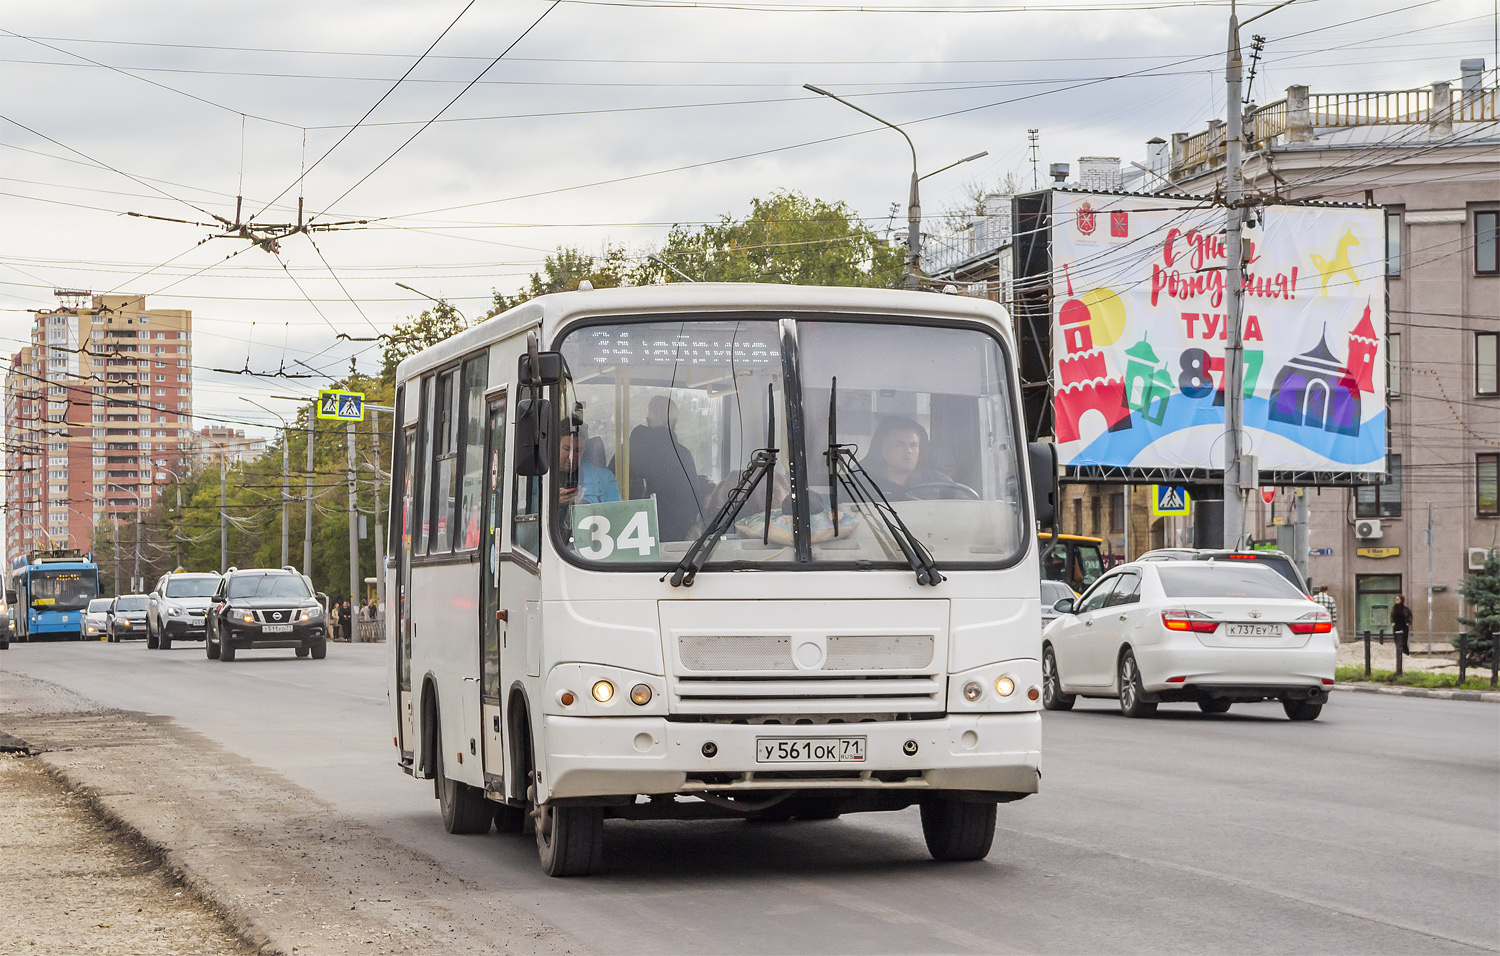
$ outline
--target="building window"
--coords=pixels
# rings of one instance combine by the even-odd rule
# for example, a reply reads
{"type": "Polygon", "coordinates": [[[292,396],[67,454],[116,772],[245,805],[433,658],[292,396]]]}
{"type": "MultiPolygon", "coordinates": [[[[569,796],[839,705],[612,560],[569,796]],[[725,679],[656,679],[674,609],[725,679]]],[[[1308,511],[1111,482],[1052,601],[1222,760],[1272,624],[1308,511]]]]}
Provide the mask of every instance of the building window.
{"type": "Polygon", "coordinates": [[[1125,496],[1123,492],[1110,495],[1109,504],[1110,534],[1122,534],[1125,529],[1125,496]]]}
{"type": "Polygon", "coordinates": [[[1387,340],[1387,357],[1388,365],[1387,372],[1388,394],[1391,398],[1398,398],[1401,394],[1401,333],[1388,333],[1387,340]]]}
{"type": "Polygon", "coordinates": [[[1399,277],[1401,273],[1402,221],[1402,213],[1395,211],[1389,211],[1386,216],[1386,275],[1392,277],[1399,277]]]}
{"type": "Polygon", "coordinates": [[[1475,213],[1475,269],[1478,274],[1500,274],[1500,262],[1497,262],[1497,254],[1500,254],[1500,211],[1480,211],[1475,213]]]}
{"type": "Polygon", "coordinates": [[[1092,534],[1098,536],[1102,531],[1101,508],[1101,498],[1097,493],[1090,496],[1090,513],[1092,534]]]}
{"type": "Polygon", "coordinates": [[[1073,501],[1073,518],[1074,534],[1082,535],[1086,532],[1083,523],[1083,502],[1081,498],[1075,498],[1073,501]]]}
{"type": "Polygon", "coordinates": [[[1480,395],[1500,395],[1500,333],[1488,332],[1480,332],[1475,335],[1475,383],[1476,393],[1480,395]]]}
{"type": "Polygon", "coordinates": [[[1482,516],[1500,516],[1500,454],[1489,453],[1476,455],[1476,512],[1482,516]]]}
{"type": "Polygon", "coordinates": [[[1388,455],[1389,479],[1385,483],[1372,485],[1362,485],[1356,488],[1356,500],[1355,509],[1356,517],[1364,518],[1377,517],[1399,517],[1402,513],[1401,505],[1402,493],[1402,460],[1400,455],[1388,455]]]}

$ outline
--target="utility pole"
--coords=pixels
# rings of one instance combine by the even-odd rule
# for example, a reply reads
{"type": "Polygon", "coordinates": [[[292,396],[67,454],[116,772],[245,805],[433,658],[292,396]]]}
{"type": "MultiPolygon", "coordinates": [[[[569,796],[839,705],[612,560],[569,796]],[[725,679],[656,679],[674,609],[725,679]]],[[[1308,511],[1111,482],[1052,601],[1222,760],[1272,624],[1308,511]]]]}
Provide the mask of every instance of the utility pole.
{"type": "Polygon", "coordinates": [[[378,419],[378,412],[371,408],[372,442],[374,457],[374,504],[373,508],[374,522],[374,571],[376,582],[376,601],[377,611],[383,610],[385,599],[385,584],[384,537],[382,523],[383,503],[381,493],[382,460],[380,450],[378,419]]]}
{"type": "Polygon", "coordinates": [[[1226,108],[1227,118],[1225,192],[1226,220],[1225,239],[1227,306],[1224,372],[1225,406],[1225,427],[1223,489],[1223,548],[1237,548],[1243,536],[1244,516],[1241,481],[1243,409],[1242,282],[1243,255],[1241,230],[1243,225],[1242,182],[1243,109],[1241,103],[1242,65],[1238,18],[1232,1],[1228,35],[1226,108]]]}
{"type": "Polygon", "coordinates": [[[138,582],[140,575],[140,564],[141,550],[140,545],[141,523],[141,501],[137,492],[137,506],[135,510],[134,559],[133,571],[131,583],[131,593],[139,593],[143,588],[138,582]]]}
{"type": "Polygon", "coordinates": [[[289,517],[290,495],[290,467],[289,462],[291,431],[290,425],[284,425],[283,457],[282,516],[280,566],[284,568],[289,565],[289,517]]]}
{"type": "Polygon", "coordinates": [[[1295,565],[1306,581],[1308,575],[1308,562],[1310,550],[1309,531],[1308,527],[1309,507],[1305,488],[1295,488],[1294,492],[1293,511],[1293,559],[1295,565]]]}
{"type": "Polygon", "coordinates": [[[181,525],[182,497],[181,480],[176,481],[176,494],[177,504],[175,520],[175,557],[174,568],[182,568],[181,549],[182,544],[181,525]]]}
{"type": "Polygon", "coordinates": [[[227,488],[226,465],[224,447],[221,443],[220,447],[221,467],[220,521],[221,529],[221,574],[227,572],[228,566],[228,551],[227,488]]]}
{"type": "Polygon", "coordinates": [[[355,422],[346,421],[349,543],[349,600],[352,608],[357,607],[360,578],[360,559],[358,545],[356,464],[355,457],[356,439],[355,422]]]}
{"type": "Polygon", "coordinates": [[[1039,178],[1038,167],[1039,159],[1038,155],[1039,143],[1039,129],[1028,129],[1027,133],[1029,142],[1030,160],[1033,172],[1033,190],[1039,189],[1039,178]]]}
{"type": "Polygon", "coordinates": [[[1433,613],[1433,503],[1429,500],[1427,508],[1427,527],[1426,531],[1427,557],[1427,593],[1426,597],[1427,623],[1427,655],[1432,655],[1433,613]]]}
{"type": "Polygon", "coordinates": [[[313,547],[313,491],[314,445],[316,424],[315,405],[309,411],[306,457],[305,498],[305,516],[303,570],[304,575],[311,579],[313,547]]]}
{"type": "Polygon", "coordinates": [[[119,546],[119,527],[118,512],[116,512],[113,523],[113,527],[114,575],[113,591],[115,596],[120,595],[119,574],[120,569],[119,546]]]}

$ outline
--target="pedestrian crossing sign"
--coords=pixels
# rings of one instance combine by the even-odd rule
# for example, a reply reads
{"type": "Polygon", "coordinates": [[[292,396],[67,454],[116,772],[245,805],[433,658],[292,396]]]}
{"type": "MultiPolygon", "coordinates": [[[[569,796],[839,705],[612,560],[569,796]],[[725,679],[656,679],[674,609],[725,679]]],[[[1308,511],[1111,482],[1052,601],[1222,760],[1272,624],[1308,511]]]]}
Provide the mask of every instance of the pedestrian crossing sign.
{"type": "Polygon", "coordinates": [[[1190,497],[1185,486],[1179,485],[1152,485],[1151,513],[1153,517],[1174,516],[1190,516],[1190,497]]]}
{"type": "Polygon", "coordinates": [[[352,392],[331,389],[319,390],[317,404],[317,419],[356,422],[362,422],[364,418],[364,393],[352,392]]]}

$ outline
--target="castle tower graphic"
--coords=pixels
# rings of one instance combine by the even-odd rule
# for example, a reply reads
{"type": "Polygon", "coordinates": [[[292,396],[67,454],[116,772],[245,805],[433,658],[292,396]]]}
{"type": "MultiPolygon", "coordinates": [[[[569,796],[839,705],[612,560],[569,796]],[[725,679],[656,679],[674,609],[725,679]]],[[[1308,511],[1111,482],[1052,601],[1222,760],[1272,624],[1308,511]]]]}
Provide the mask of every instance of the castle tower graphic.
{"type": "Polygon", "coordinates": [[[1298,426],[1316,428],[1336,434],[1359,435],[1361,419],[1361,388],[1347,367],[1341,365],[1326,345],[1326,328],[1314,348],[1291,359],[1277,374],[1272,388],[1268,416],[1270,420],[1298,426]]]}
{"type": "Polygon", "coordinates": [[[1054,426],[1056,442],[1063,443],[1077,441],[1081,436],[1077,425],[1084,413],[1092,409],[1102,413],[1110,432],[1131,428],[1130,412],[1126,405],[1123,378],[1110,377],[1103,352],[1094,346],[1087,310],[1080,310],[1061,317],[1063,342],[1067,354],[1059,360],[1058,381],[1054,399],[1054,426]]]}
{"type": "Polygon", "coordinates": [[[1376,357],[1379,342],[1371,321],[1371,308],[1367,301],[1361,320],[1349,335],[1346,368],[1349,375],[1357,385],[1360,392],[1374,393],[1374,373],[1376,357]]]}

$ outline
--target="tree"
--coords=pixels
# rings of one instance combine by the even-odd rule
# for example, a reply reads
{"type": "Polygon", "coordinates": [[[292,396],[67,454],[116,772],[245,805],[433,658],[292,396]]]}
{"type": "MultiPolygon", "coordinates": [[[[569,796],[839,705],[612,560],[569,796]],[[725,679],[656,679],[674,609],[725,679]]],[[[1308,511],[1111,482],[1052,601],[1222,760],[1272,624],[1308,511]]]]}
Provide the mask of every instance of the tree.
{"type": "MultiPolygon", "coordinates": [[[[659,256],[676,269],[697,281],[760,282],[832,286],[897,287],[903,278],[904,250],[885,241],[865,225],[846,204],[810,198],[793,191],[780,191],[766,198],[752,199],[751,213],[741,221],[725,214],[718,223],[695,229],[675,225],[659,256]]],[[[638,284],[682,281],[682,277],[657,261],[647,260],[636,269],[633,277],[638,284]]]]}
{"type": "Polygon", "coordinates": [[[466,329],[469,325],[453,306],[444,300],[439,300],[434,307],[403,323],[398,323],[383,337],[382,358],[382,379],[393,383],[398,365],[402,360],[446,339],[466,329]]]}
{"type": "Polygon", "coordinates": [[[542,270],[531,275],[528,286],[507,297],[497,291],[493,294],[493,306],[488,315],[494,315],[541,295],[576,290],[582,281],[588,280],[594,288],[612,288],[629,284],[632,276],[628,253],[625,247],[606,244],[601,254],[596,256],[583,252],[576,247],[559,246],[554,253],[545,258],[542,270]]]}
{"type": "Polygon", "coordinates": [[[1496,640],[1500,633],[1500,553],[1492,549],[1488,554],[1483,569],[1468,575],[1460,590],[1466,601],[1473,609],[1474,617],[1459,617],[1459,622],[1469,629],[1468,648],[1470,660],[1476,663],[1488,663],[1496,650],[1496,640]]]}

